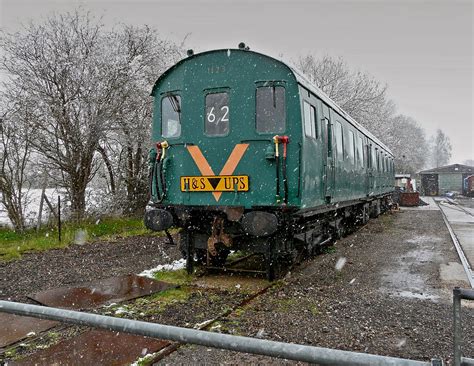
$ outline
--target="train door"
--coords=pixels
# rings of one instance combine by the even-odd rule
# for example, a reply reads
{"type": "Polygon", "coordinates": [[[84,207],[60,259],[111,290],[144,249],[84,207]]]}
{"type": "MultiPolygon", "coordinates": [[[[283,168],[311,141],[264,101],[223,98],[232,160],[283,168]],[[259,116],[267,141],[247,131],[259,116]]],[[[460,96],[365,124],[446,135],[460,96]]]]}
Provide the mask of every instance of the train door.
{"type": "Polygon", "coordinates": [[[366,164],[367,169],[366,178],[366,195],[369,196],[374,194],[373,189],[373,185],[374,179],[373,175],[372,152],[372,144],[368,141],[366,145],[366,155],[367,159],[366,164]]]}
{"type": "Polygon", "coordinates": [[[335,176],[334,156],[333,149],[333,134],[331,121],[330,116],[330,112],[329,107],[322,102],[322,109],[323,113],[321,121],[324,132],[324,144],[325,156],[324,171],[325,199],[326,203],[330,203],[332,198],[334,194],[335,176]]]}

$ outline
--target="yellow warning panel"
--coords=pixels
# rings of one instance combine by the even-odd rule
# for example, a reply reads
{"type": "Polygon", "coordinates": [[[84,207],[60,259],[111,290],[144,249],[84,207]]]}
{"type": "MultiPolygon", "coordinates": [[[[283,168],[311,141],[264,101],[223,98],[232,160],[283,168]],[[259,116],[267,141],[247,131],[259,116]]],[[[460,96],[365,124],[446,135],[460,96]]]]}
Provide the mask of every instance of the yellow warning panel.
{"type": "Polygon", "coordinates": [[[198,191],[207,192],[224,192],[245,191],[249,191],[249,177],[242,175],[233,176],[229,175],[230,176],[186,176],[180,177],[180,181],[181,191],[186,192],[194,192],[198,191]]]}

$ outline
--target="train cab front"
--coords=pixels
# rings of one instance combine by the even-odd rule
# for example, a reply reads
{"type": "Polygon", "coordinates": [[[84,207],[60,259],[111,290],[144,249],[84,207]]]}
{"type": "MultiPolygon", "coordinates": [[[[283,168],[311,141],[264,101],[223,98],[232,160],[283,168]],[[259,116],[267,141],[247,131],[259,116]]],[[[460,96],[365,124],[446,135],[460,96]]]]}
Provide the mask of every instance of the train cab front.
{"type": "Polygon", "coordinates": [[[297,136],[301,135],[299,121],[289,122],[290,110],[296,111],[295,115],[299,116],[298,86],[287,66],[269,57],[242,50],[221,50],[196,55],[182,61],[166,72],[157,82],[153,91],[154,98],[153,137],[155,144],[150,153],[150,204],[146,212],[145,221],[147,228],[157,231],[166,230],[173,226],[181,228],[184,240],[191,240],[194,249],[217,255],[216,244],[232,248],[246,247],[251,250],[266,250],[262,240],[261,248],[250,248],[249,238],[269,238],[282,227],[286,212],[299,205],[299,145],[297,136]]]}

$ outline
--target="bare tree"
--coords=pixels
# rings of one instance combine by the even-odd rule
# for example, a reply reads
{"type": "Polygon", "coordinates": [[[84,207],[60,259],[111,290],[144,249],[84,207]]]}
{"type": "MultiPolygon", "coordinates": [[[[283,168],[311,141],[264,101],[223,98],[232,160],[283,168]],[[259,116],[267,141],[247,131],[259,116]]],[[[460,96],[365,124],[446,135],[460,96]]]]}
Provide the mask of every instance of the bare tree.
{"type": "Polygon", "coordinates": [[[31,120],[36,132],[33,142],[36,148],[44,157],[52,169],[60,172],[58,183],[66,188],[70,197],[73,216],[78,219],[82,218],[85,211],[85,193],[87,185],[93,177],[97,168],[97,158],[96,153],[99,143],[114,116],[117,103],[113,103],[120,91],[122,70],[117,64],[117,55],[112,53],[103,26],[87,12],[79,10],[75,12],[51,16],[42,24],[31,23],[20,33],[11,34],[3,33],[0,39],[0,45],[5,53],[1,65],[10,76],[9,91],[26,92],[36,108],[30,112],[35,116],[31,120]]]}
{"type": "Polygon", "coordinates": [[[394,113],[394,107],[393,103],[387,100],[386,93],[387,86],[382,84],[374,78],[368,74],[360,71],[351,71],[343,59],[327,56],[317,59],[312,55],[307,55],[299,59],[297,65],[307,76],[312,81],[324,92],[354,118],[381,138],[384,132],[384,126],[387,121],[394,113]]]}
{"type": "Polygon", "coordinates": [[[0,192],[1,194],[0,201],[6,209],[8,216],[15,230],[22,231],[26,228],[25,211],[25,207],[28,202],[30,185],[27,179],[27,171],[30,155],[32,151],[32,132],[27,120],[23,119],[29,117],[28,106],[25,100],[18,98],[15,104],[9,106],[7,111],[0,120],[0,192]]]}
{"type": "Polygon", "coordinates": [[[120,30],[110,34],[108,43],[113,46],[117,55],[122,55],[118,62],[122,71],[121,78],[121,88],[114,102],[117,106],[112,125],[99,149],[108,173],[110,187],[115,186],[116,198],[126,212],[131,213],[138,213],[143,211],[148,199],[147,187],[148,183],[148,152],[151,145],[150,137],[151,129],[152,101],[150,94],[152,86],[161,73],[183,56],[181,48],[173,43],[160,39],[156,30],[146,26],[140,27],[124,26],[120,30]]]}
{"type": "Polygon", "coordinates": [[[395,156],[397,171],[407,173],[415,173],[424,167],[426,161],[428,146],[423,129],[412,118],[401,115],[395,115],[396,108],[393,102],[387,99],[386,93],[387,87],[368,74],[358,71],[353,73],[342,58],[334,58],[327,56],[317,59],[310,54],[299,59],[298,66],[316,85],[355,119],[383,141],[391,148],[395,156]]]}
{"type": "Polygon", "coordinates": [[[438,129],[435,136],[432,138],[431,145],[431,162],[434,167],[439,167],[448,164],[451,157],[451,152],[452,148],[449,137],[445,135],[441,129],[438,129]]]}
{"type": "Polygon", "coordinates": [[[397,115],[389,120],[387,124],[387,130],[385,136],[385,142],[394,153],[396,170],[399,173],[405,173],[414,174],[423,169],[426,164],[428,156],[426,152],[429,150],[428,145],[423,128],[412,118],[402,115],[397,115]]]}

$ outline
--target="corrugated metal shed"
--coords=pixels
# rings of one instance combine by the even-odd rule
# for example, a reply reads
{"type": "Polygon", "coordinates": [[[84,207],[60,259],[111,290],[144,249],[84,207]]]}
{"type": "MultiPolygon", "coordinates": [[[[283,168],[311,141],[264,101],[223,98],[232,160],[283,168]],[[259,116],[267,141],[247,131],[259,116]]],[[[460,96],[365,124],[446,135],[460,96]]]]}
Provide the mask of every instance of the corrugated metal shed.
{"type": "Polygon", "coordinates": [[[453,164],[451,165],[444,166],[418,172],[421,176],[421,193],[425,195],[443,195],[448,192],[458,192],[462,194],[466,194],[463,184],[463,180],[468,176],[474,174],[474,167],[460,164],[453,164]]]}

